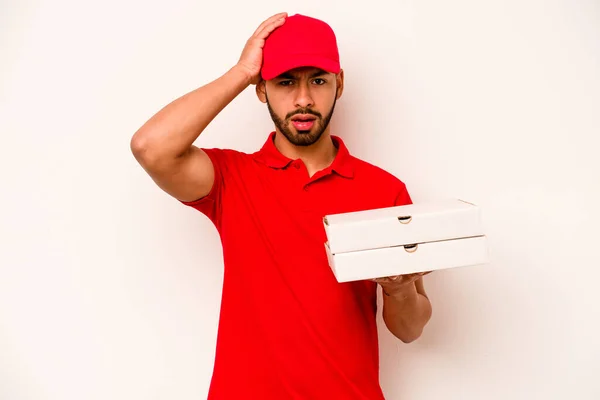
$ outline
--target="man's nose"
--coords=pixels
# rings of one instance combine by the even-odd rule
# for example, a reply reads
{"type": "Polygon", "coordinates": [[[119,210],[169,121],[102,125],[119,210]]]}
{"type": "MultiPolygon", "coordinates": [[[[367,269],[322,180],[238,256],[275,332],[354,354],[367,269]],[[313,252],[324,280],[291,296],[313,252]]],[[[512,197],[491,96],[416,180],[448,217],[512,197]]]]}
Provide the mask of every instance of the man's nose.
{"type": "Polygon", "coordinates": [[[312,97],[310,89],[307,84],[300,84],[298,88],[296,97],[295,106],[299,108],[306,108],[310,107],[314,105],[314,101],[312,97]]]}

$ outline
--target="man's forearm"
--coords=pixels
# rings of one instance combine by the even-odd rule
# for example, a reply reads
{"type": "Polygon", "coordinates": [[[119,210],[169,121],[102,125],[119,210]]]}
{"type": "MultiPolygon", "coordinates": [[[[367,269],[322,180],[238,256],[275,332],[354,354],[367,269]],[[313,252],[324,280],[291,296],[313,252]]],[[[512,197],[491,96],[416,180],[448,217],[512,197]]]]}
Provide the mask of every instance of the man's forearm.
{"type": "Polygon", "coordinates": [[[411,289],[399,293],[395,293],[389,296],[384,293],[383,318],[388,329],[393,334],[401,340],[406,343],[412,342],[420,336],[432,313],[431,303],[427,297],[417,291],[415,285],[411,284],[411,289]]]}
{"type": "Polygon", "coordinates": [[[135,133],[132,139],[132,146],[144,152],[147,157],[155,160],[175,158],[187,152],[194,142],[208,125],[226,106],[250,84],[250,78],[243,68],[235,66],[219,78],[172,101],[153,116],[135,133]]]}

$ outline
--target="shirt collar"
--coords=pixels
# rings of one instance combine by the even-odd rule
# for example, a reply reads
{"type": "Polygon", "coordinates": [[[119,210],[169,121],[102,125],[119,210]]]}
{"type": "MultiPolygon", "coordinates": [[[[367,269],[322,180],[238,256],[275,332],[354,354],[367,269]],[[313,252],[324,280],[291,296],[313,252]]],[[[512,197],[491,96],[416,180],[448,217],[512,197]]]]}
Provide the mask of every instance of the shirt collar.
{"type": "MultiPolygon", "coordinates": [[[[271,132],[261,149],[254,154],[254,158],[272,168],[283,169],[287,167],[293,160],[283,155],[275,146],[274,141],[276,133],[275,132],[271,132]]],[[[354,169],[352,163],[352,158],[345,144],[341,138],[337,136],[331,135],[331,138],[338,151],[334,160],[328,169],[330,169],[340,175],[347,178],[353,178],[354,174],[354,169]]]]}

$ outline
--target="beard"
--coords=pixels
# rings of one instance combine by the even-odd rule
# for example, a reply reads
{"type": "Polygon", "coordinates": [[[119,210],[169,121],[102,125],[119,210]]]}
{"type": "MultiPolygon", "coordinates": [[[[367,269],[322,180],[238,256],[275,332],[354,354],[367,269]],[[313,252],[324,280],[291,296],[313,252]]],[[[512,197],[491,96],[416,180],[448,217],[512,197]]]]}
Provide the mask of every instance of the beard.
{"type": "Polygon", "coordinates": [[[309,108],[298,109],[287,114],[284,119],[280,118],[271,107],[267,97],[267,106],[271,117],[275,125],[278,129],[286,138],[291,144],[298,146],[309,146],[317,142],[327,128],[329,124],[334,111],[337,99],[334,98],[334,102],[328,114],[324,117],[318,112],[309,108]],[[291,123],[291,119],[298,114],[309,114],[315,117],[313,126],[308,130],[297,130],[291,123]]]}

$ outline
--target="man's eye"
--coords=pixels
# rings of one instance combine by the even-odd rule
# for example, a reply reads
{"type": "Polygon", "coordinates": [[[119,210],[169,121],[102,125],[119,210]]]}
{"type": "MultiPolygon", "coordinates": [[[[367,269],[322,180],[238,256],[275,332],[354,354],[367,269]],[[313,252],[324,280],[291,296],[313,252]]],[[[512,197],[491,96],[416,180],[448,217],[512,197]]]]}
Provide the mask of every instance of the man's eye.
{"type": "Polygon", "coordinates": [[[314,83],[318,85],[323,85],[325,82],[325,80],[320,78],[318,78],[314,80],[314,83]]]}
{"type": "Polygon", "coordinates": [[[281,81],[280,80],[279,85],[284,86],[288,86],[292,84],[292,81],[290,80],[283,80],[285,81],[281,81]]]}

